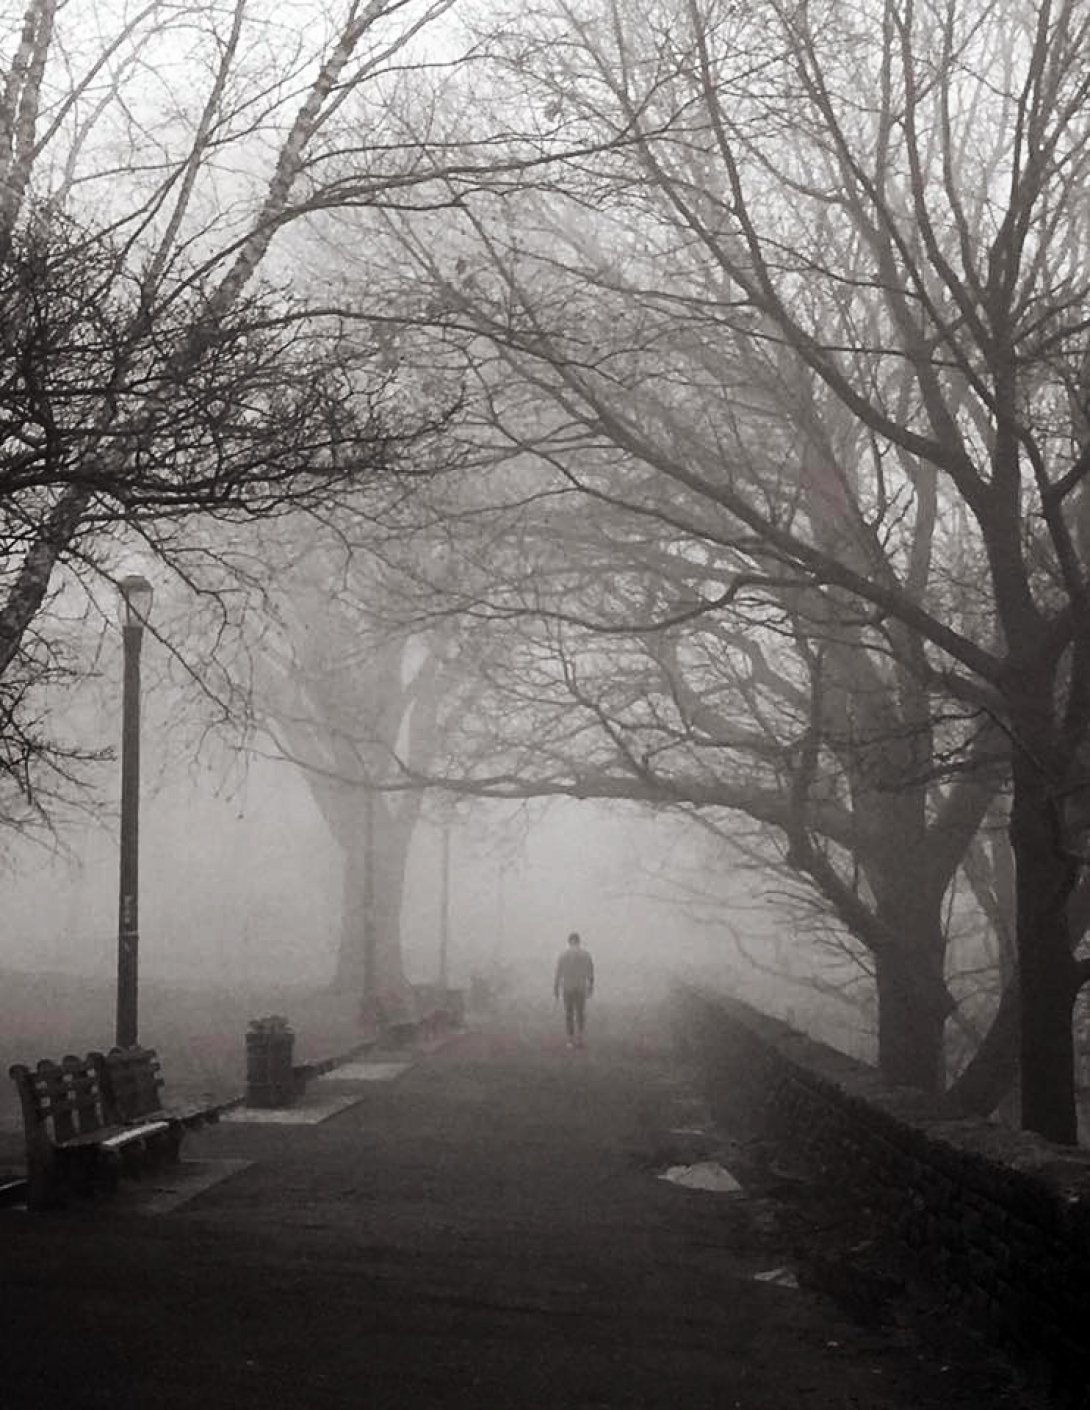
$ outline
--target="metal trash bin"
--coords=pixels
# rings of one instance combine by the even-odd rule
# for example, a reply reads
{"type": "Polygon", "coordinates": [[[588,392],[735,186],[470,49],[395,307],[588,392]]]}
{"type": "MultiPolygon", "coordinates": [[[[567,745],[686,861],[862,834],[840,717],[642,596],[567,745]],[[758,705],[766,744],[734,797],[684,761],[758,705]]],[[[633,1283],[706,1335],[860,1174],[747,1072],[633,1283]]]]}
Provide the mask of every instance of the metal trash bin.
{"type": "Polygon", "coordinates": [[[297,1094],[297,1085],[293,1071],[293,1055],[294,1033],[285,1017],[274,1015],[252,1021],[245,1036],[247,1065],[246,1086],[246,1105],[251,1108],[272,1109],[293,1105],[297,1094]]]}

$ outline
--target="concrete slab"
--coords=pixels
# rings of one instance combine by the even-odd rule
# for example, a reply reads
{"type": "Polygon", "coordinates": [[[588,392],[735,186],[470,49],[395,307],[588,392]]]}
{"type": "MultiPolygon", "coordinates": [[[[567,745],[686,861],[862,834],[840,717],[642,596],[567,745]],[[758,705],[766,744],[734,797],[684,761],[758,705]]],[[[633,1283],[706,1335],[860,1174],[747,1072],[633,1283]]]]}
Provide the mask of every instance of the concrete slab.
{"type": "Polygon", "coordinates": [[[155,1215],[168,1213],[183,1206],[198,1195],[210,1189],[252,1165],[250,1159],[222,1158],[190,1161],[183,1160],[178,1164],[141,1181],[132,1187],[132,1194],[126,1201],[135,1213],[142,1215],[155,1215]]]}
{"type": "Polygon", "coordinates": [[[318,1124],[357,1104],[362,1099],[357,1095],[351,1094],[307,1096],[291,1107],[270,1109],[252,1108],[241,1105],[223,1113],[220,1118],[221,1123],[271,1124],[282,1125],[309,1125],[318,1124]]]}
{"type": "MultiPolygon", "coordinates": [[[[178,1209],[194,1198],[254,1164],[252,1160],[236,1158],[185,1160],[144,1175],[140,1180],[124,1180],[112,1198],[79,1206],[71,1206],[90,1218],[98,1220],[118,1215],[160,1215],[178,1209]]],[[[10,1206],[13,1212],[29,1213],[24,1199],[10,1206]]]]}

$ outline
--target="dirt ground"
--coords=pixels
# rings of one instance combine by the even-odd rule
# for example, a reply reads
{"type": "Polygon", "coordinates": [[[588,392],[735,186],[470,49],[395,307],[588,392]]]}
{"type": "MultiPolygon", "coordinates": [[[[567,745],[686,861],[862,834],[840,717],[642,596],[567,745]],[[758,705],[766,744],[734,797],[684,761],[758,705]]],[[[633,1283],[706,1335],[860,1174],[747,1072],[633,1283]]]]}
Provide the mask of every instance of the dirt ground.
{"type": "Polygon", "coordinates": [[[898,1285],[849,1246],[788,1172],[775,1172],[727,1134],[710,1130],[701,1098],[647,1023],[602,1009],[586,1051],[568,1051],[545,1015],[537,1026],[470,1031],[387,1082],[325,1081],[322,1090],[359,1100],[321,1125],[223,1124],[186,1142],[187,1163],[252,1162],[172,1213],[149,1214],[137,1187],[117,1200],[47,1215],[0,1211],[0,1410],[63,1406],[67,1410],[215,1410],[474,1406],[489,1410],[648,1407],[720,1410],[1028,1410],[1037,1403],[974,1339],[905,1301],[898,1285]],[[720,1157],[736,1163],[748,1189],[737,1195],[686,1189],[657,1178],[668,1164],[720,1157]]]}

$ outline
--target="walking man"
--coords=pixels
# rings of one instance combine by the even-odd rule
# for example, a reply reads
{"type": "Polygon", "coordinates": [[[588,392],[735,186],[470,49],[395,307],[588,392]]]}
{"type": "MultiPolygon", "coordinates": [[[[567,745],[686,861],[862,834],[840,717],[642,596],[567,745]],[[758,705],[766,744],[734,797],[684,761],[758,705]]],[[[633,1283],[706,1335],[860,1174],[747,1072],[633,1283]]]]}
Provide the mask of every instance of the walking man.
{"type": "Polygon", "coordinates": [[[569,935],[567,947],[558,957],[554,979],[554,999],[563,995],[568,1047],[583,1046],[586,1002],[594,990],[594,966],[591,954],[582,948],[580,935],[574,932],[569,935]]]}

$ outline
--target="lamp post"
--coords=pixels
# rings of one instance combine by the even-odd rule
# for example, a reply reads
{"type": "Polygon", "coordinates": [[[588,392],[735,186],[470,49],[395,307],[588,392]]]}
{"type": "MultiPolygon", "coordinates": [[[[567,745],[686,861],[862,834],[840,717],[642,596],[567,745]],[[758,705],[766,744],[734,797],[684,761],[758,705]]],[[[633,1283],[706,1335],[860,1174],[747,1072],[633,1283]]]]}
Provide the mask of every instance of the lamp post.
{"type": "Polygon", "coordinates": [[[375,857],[376,835],[376,803],[374,790],[369,788],[365,791],[364,828],[364,856],[363,947],[363,995],[369,999],[376,997],[378,991],[377,974],[377,945],[375,893],[376,873],[375,857]]]}
{"type": "Polygon", "coordinates": [[[136,1046],[138,1029],[138,959],[139,937],[138,895],[138,865],[140,762],[140,657],[144,627],[150,611],[153,593],[151,586],[144,577],[131,574],[117,583],[121,596],[121,617],[124,653],[122,736],[117,1008],[115,1041],[118,1047],[136,1046]]]}
{"type": "Polygon", "coordinates": [[[439,931],[438,983],[445,990],[448,986],[448,959],[450,924],[450,873],[451,851],[451,826],[448,819],[443,825],[441,840],[440,902],[439,931]]]}

